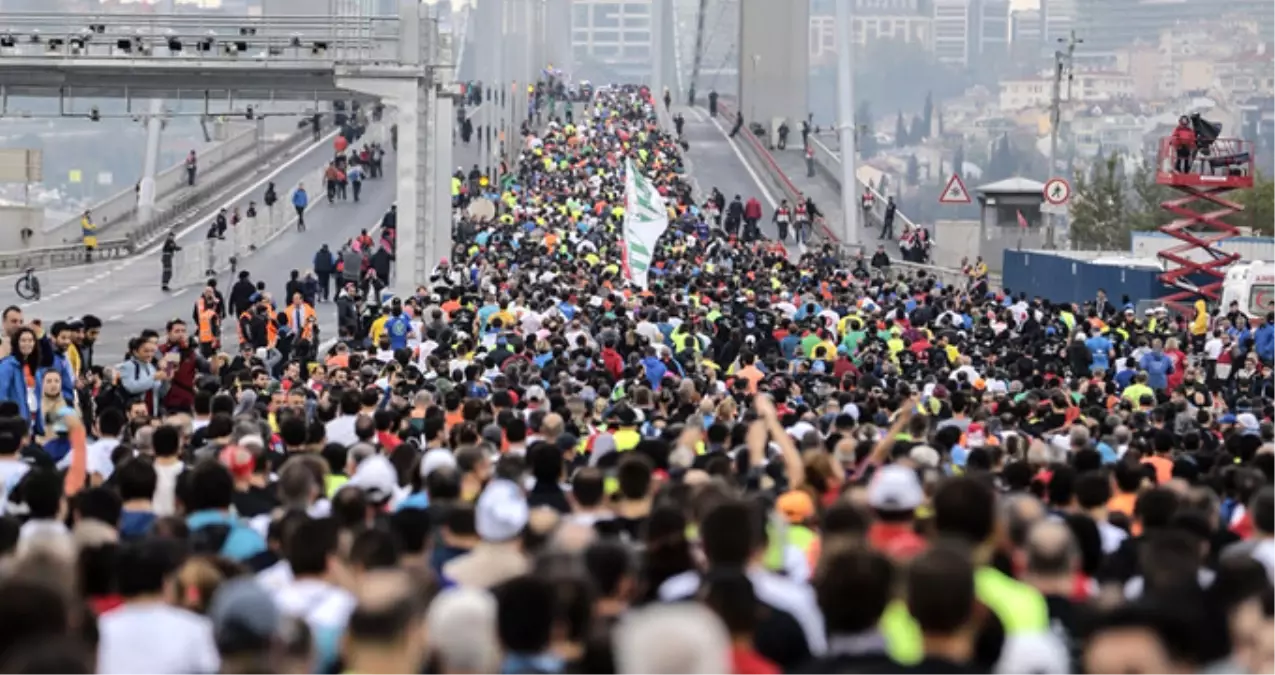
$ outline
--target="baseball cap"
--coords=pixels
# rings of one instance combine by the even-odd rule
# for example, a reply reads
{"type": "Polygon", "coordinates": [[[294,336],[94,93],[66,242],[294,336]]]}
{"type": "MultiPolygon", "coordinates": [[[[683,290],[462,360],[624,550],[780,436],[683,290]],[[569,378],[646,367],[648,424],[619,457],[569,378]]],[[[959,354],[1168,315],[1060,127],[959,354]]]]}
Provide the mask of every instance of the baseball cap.
{"type": "Polygon", "coordinates": [[[525,397],[527,401],[544,401],[546,398],[545,390],[539,386],[534,385],[525,389],[525,397]]]}
{"type": "Polygon", "coordinates": [[[436,448],[428,451],[423,455],[420,466],[420,475],[422,479],[427,478],[436,470],[446,468],[454,468],[458,466],[455,457],[449,450],[441,448],[436,448]]]}
{"type": "Polygon", "coordinates": [[[214,594],[208,610],[208,617],[212,625],[217,648],[222,654],[261,650],[269,647],[280,626],[281,620],[280,612],[266,589],[254,579],[241,577],[229,580],[222,584],[214,594]]]}
{"type": "Polygon", "coordinates": [[[347,484],[360,488],[371,502],[380,504],[390,499],[396,491],[398,486],[397,472],[389,459],[382,455],[374,455],[362,460],[347,484]]]}
{"type": "Polygon", "coordinates": [[[799,490],[790,490],[779,497],[776,503],[776,509],[788,523],[797,524],[805,522],[815,514],[815,505],[809,493],[799,490]]]}
{"type": "Polygon", "coordinates": [[[1234,424],[1238,421],[1236,415],[1228,413],[1221,416],[1218,420],[1218,424],[1234,424]]]}
{"type": "Polygon", "coordinates": [[[255,468],[255,458],[250,451],[237,445],[227,445],[219,455],[220,462],[225,465],[236,479],[245,479],[251,476],[255,468]]]}
{"type": "Polygon", "coordinates": [[[920,506],[923,500],[923,489],[914,470],[900,465],[887,465],[877,471],[869,484],[867,494],[868,503],[872,508],[884,511],[910,511],[920,506]]]}
{"type": "Polygon", "coordinates": [[[520,488],[513,482],[502,479],[493,481],[483,490],[475,505],[475,528],[477,533],[483,540],[491,542],[501,542],[513,539],[521,534],[529,519],[529,507],[525,496],[520,488]]]}
{"type": "Polygon", "coordinates": [[[1240,427],[1248,431],[1255,431],[1259,429],[1260,425],[1256,417],[1253,413],[1242,413],[1235,418],[1240,427]]]}

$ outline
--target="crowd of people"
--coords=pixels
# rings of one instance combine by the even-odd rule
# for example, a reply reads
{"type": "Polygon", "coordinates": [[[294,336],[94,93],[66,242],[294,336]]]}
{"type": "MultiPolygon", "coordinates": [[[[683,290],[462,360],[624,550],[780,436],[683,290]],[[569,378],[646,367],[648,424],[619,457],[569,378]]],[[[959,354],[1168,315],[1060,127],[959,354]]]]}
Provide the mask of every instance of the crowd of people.
{"type": "MultiPolygon", "coordinates": [[[[410,297],[362,297],[355,313],[340,306],[361,276],[335,291],[342,329],[331,348],[282,349],[256,343],[252,313],[268,294],[251,282],[229,302],[251,315],[238,354],[198,348],[201,332],[181,317],[132,338],[127,356],[95,352],[104,324],[94,317],[45,324],[14,306],[3,311],[0,357],[0,670],[11,673],[325,673],[348,672],[658,673],[1271,672],[1275,667],[1275,511],[1271,365],[1275,320],[1221,308],[1193,323],[1103,297],[1076,307],[989,287],[981,260],[961,285],[839,257],[835,247],[814,241],[800,256],[744,227],[725,228],[683,177],[682,147],[657,121],[654,98],[644,88],[601,87],[573,118],[526,129],[519,160],[495,181],[456,182],[455,244],[448,257],[410,297]],[[634,284],[625,244],[625,164],[630,161],[658,188],[670,216],[643,285],[634,284]],[[498,207],[491,219],[472,206],[481,198],[498,207]]],[[[278,334],[300,338],[333,279],[361,263],[371,238],[338,255],[322,248],[314,264],[323,284],[293,278],[278,334]]],[[[205,312],[223,301],[214,285],[201,298],[205,312]]]]}

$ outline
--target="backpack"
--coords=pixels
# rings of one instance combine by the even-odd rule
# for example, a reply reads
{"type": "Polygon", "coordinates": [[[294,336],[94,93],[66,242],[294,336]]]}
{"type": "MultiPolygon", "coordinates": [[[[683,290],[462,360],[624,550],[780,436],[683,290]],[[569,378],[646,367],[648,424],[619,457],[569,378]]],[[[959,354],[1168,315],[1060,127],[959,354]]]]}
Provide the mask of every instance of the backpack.
{"type": "Polygon", "coordinates": [[[215,556],[219,555],[232,530],[230,524],[216,523],[189,532],[188,542],[192,553],[196,555],[206,555],[215,556]]]}

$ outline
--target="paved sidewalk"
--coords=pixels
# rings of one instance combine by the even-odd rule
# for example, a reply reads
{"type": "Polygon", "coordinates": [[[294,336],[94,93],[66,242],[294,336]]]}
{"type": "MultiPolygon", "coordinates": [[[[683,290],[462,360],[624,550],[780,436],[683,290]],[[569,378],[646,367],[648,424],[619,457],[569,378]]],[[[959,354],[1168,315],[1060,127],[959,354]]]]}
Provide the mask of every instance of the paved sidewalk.
{"type": "MultiPolygon", "coordinates": [[[[808,177],[805,157],[800,147],[791,146],[784,151],[772,150],[771,153],[776,163],[787,178],[805,194],[813,199],[818,209],[822,211],[830,229],[837,231],[844,224],[844,215],[841,205],[841,195],[835,184],[817,172],[814,177],[808,177]]],[[[865,247],[865,256],[870,257],[878,244],[885,244],[888,255],[894,260],[902,260],[902,255],[896,238],[885,241],[879,241],[881,222],[873,216],[867,219],[861,219],[861,230],[860,241],[865,247]]],[[[896,221],[895,234],[900,234],[899,225],[896,221]]]]}

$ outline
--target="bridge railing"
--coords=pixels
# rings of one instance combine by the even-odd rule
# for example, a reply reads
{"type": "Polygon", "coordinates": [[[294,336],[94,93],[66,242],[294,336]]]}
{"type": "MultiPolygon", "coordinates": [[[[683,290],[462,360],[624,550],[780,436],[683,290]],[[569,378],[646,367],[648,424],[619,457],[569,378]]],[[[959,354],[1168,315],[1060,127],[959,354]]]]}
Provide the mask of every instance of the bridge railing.
{"type": "MultiPolygon", "coordinates": [[[[771,185],[779,190],[790,203],[796,203],[797,199],[802,199],[802,192],[788,177],[778,165],[773,156],[751,130],[744,128],[737,137],[745,139],[740,145],[746,154],[750,155],[758,166],[764,169],[763,173],[771,185]]],[[[837,237],[828,227],[824,217],[817,217],[814,222],[814,234],[822,239],[840,243],[837,237]]],[[[728,119],[732,119],[735,113],[734,102],[722,101],[719,97],[718,112],[728,119]]],[[[842,245],[851,250],[863,250],[860,245],[842,245]]]]}
{"type": "MultiPolygon", "coordinates": [[[[120,259],[142,251],[199,215],[199,207],[212,197],[225,192],[228,187],[244,177],[233,173],[223,175],[217,179],[195,187],[192,191],[167,208],[157,211],[151,220],[126,235],[107,239],[99,238],[97,247],[90,253],[81,242],[37,248],[21,251],[0,253],[0,274],[19,272],[27,268],[47,269],[77,265],[92,261],[120,259]]],[[[269,156],[277,157],[289,154],[312,139],[314,131],[308,126],[297,131],[275,147],[269,156]]]]}
{"type": "MultiPolygon", "coordinates": [[[[842,166],[839,154],[828,148],[816,135],[812,134],[809,136],[811,147],[814,149],[815,170],[828,179],[839,193],[842,189],[841,177],[842,173],[842,166]]],[[[867,190],[873,195],[872,214],[878,221],[883,220],[888,195],[859,179],[856,194],[860,196],[860,204],[863,190],[867,190]]],[[[895,216],[896,222],[902,226],[902,231],[909,231],[917,226],[912,220],[896,208],[895,216]]]]}
{"type": "MultiPolygon", "coordinates": [[[[108,230],[113,229],[118,223],[130,221],[138,211],[138,193],[133,185],[92,206],[90,210],[99,238],[108,230]]],[[[255,128],[250,127],[234,133],[224,141],[210,146],[197,156],[200,171],[207,172],[253,148],[258,142],[255,128]]],[[[155,175],[155,200],[164,198],[181,189],[187,182],[184,160],[155,175]]],[[[44,233],[46,241],[61,239],[62,244],[74,243],[81,238],[80,214],[76,214],[62,222],[46,228],[44,233]]],[[[190,189],[192,193],[200,192],[203,186],[197,179],[196,185],[190,189]]]]}

